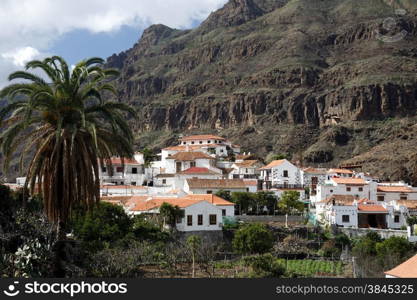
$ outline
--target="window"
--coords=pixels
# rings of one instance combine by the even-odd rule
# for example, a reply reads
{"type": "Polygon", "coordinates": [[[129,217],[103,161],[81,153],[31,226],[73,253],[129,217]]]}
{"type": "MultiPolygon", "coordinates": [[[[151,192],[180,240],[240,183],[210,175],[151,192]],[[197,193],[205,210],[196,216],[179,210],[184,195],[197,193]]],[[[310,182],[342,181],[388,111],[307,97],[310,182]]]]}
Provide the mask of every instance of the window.
{"type": "Polygon", "coordinates": [[[178,217],[177,216],[176,221],[177,224],[182,223],[182,218],[178,217]]]}
{"type": "Polygon", "coordinates": [[[182,163],[180,162],[176,162],[176,171],[177,173],[181,172],[182,167],[182,163]]]}
{"type": "Polygon", "coordinates": [[[186,142],[183,142],[183,145],[186,145],[186,142]]]}
{"type": "Polygon", "coordinates": [[[203,225],[203,215],[198,215],[198,225],[203,225]]]}
{"type": "Polygon", "coordinates": [[[199,144],[203,144],[203,142],[201,141],[199,141],[199,144]]]}
{"type": "Polygon", "coordinates": [[[378,195],[377,198],[378,201],[384,201],[384,196],[382,195],[378,195]]]}
{"type": "Polygon", "coordinates": [[[192,215],[187,215],[187,224],[188,226],[192,226],[193,220],[192,215]]]}
{"type": "Polygon", "coordinates": [[[359,187],[358,189],[361,193],[363,191],[363,187],[359,187]]]}
{"type": "Polygon", "coordinates": [[[123,172],[124,168],[120,166],[121,167],[116,167],[116,172],[121,173],[123,172]]]}
{"type": "Polygon", "coordinates": [[[288,170],[284,170],[283,173],[283,177],[288,177],[288,170]]]}
{"type": "Polygon", "coordinates": [[[225,151],[222,149],[220,149],[220,152],[223,153],[225,151]]]}
{"type": "Polygon", "coordinates": [[[333,193],[333,190],[330,190],[330,193],[333,193]]]}
{"type": "Polygon", "coordinates": [[[245,173],[248,173],[248,168],[246,168],[245,171],[245,173]]]}
{"type": "Polygon", "coordinates": [[[194,161],[190,162],[190,167],[196,167],[196,163],[197,162],[194,161]]]}
{"type": "Polygon", "coordinates": [[[166,179],[163,179],[162,182],[162,184],[166,184],[166,179]]]}
{"type": "Polygon", "coordinates": [[[191,144],[194,144],[194,141],[192,141],[191,144]]]}
{"type": "Polygon", "coordinates": [[[106,167],[102,167],[102,171],[104,174],[107,170],[107,168],[106,167]]]}
{"type": "Polygon", "coordinates": [[[350,221],[350,216],[348,215],[343,215],[342,218],[342,222],[345,223],[349,223],[350,221]]]}
{"type": "Polygon", "coordinates": [[[399,223],[400,221],[400,216],[399,215],[395,215],[394,218],[394,223],[399,223]]]}
{"type": "Polygon", "coordinates": [[[349,192],[351,191],[351,187],[346,187],[346,191],[349,192]]]}
{"type": "Polygon", "coordinates": [[[209,215],[209,221],[210,225],[216,225],[217,223],[217,215],[213,214],[214,215],[209,215]]]}
{"type": "Polygon", "coordinates": [[[132,187],[133,186],[136,186],[136,182],[131,182],[132,187]]]}
{"type": "Polygon", "coordinates": [[[135,166],[133,169],[132,167],[132,174],[138,174],[138,170],[135,166]]]}
{"type": "Polygon", "coordinates": [[[407,200],[407,195],[400,195],[400,200],[407,200]]]}
{"type": "Polygon", "coordinates": [[[211,190],[207,190],[207,194],[212,194],[213,192],[211,190]]]}
{"type": "Polygon", "coordinates": [[[222,209],[222,216],[226,216],[226,209],[222,209]]]}
{"type": "Polygon", "coordinates": [[[208,140],[208,144],[212,143],[211,142],[211,140],[208,140]]]}

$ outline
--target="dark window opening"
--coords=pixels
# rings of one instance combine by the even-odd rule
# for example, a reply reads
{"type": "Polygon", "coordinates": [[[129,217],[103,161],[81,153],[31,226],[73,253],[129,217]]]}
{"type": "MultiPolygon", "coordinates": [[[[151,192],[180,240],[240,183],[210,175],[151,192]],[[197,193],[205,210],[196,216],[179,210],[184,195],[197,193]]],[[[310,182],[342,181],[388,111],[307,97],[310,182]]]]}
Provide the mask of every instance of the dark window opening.
{"type": "Polygon", "coordinates": [[[342,218],[342,222],[345,223],[349,223],[350,221],[350,216],[348,215],[343,215],[342,218]]]}
{"type": "Polygon", "coordinates": [[[203,225],[203,215],[198,215],[198,225],[203,225]]]}
{"type": "Polygon", "coordinates": [[[209,216],[210,224],[211,225],[216,225],[217,223],[217,215],[211,215],[209,216]]]}
{"type": "Polygon", "coordinates": [[[193,223],[192,216],[193,215],[187,215],[187,224],[188,226],[192,226],[192,221],[193,223]]]}

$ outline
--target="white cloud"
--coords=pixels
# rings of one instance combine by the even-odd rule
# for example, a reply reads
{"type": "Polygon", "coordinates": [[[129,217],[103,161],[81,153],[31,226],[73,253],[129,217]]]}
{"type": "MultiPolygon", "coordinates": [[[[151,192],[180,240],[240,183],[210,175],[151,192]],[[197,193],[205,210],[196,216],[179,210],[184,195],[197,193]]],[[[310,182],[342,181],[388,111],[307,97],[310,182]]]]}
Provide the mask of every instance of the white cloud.
{"type": "Polygon", "coordinates": [[[139,30],[152,24],[161,23],[174,28],[188,28],[197,20],[202,20],[211,12],[223,5],[228,0],[120,0],[116,1],[88,0],[0,0],[0,87],[4,81],[4,74],[14,70],[17,66],[21,67],[26,61],[48,51],[53,42],[65,34],[74,30],[81,29],[87,30],[93,33],[108,32],[115,32],[123,26],[135,26],[139,30]]]}
{"type": "Polygon", "coordinates": [[[19,67],[23,67],[24,66],[26,62],[30,61],[36,58],[40,55],[40,52],[36,49],[32,47],[28,46],[29,47],[24,47],[16,49],[13,51],[4,53],[0,56],[3,56],[1,57],[7,60],[11,60],[15,66],[19,67]]]}

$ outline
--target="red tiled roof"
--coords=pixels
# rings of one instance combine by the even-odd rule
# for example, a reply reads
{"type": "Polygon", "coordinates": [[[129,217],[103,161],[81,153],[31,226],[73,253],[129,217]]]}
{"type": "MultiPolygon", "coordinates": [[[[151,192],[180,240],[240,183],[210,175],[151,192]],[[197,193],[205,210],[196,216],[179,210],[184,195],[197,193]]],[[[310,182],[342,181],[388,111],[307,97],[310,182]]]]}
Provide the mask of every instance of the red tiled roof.
{"type": "Polygon", "coordinates": [[[199,145],[185,145],[173,146],[167,147],[161,150],[176,151],[187,151],[188,148],[188,151],[192,151],[199,150],[203,148],[205,149],[208,148],[221,147],[223,146],[224,148],[224,145],[216,144],[203,144],[199,145]]]}
{"type": "Polygon", "coordinates": [[[198,159],[215,159],[211,156],[210,156],[207,154],[197,151],[199,152],[179,152],[171,156],[167,157],[167,159],[173,159],[177,161],[192,161],[198,159]]]}
{"type": "Polygon", "coordinates": [[[219,188],[217,189],[226,188],[246,188],[245,182],[241,179],[187,179],[187,182],[190,188],[219,188]]]}
{"type": "Polygon", "coordinates": [[[365,180],[361,178],[348,178],[332,177],[331,180],[338,184],[355,185],[365,185],[367,184],[365,180]]]}
{"type": "Polygon", "coordinates": [[[203,200],[215,205],[226,206],[234,206],[234,204],[218,196],[211,194],[191,194],[186,196],[185,195],[182,199],[201,200],[203,200]]]}
{"type": "Polygon", "coordinates": [[[353,171],[347,169],[343,169],[333,168],[329,170],[328,173],[333,173],[348,174],[353,174],[353,171]]]}
{"type": "Polygon", "coordinates": [[[406,186],[384,186],[380,185],[377,187],[377,191],[380,192],[397,192],[404,193],[417,192],[410,188],[406,186]]]}
{"type": "Polygon", "coordinates": [[[407,207],[409,209],[416,210],[417,208],[417,200],[399,200],[397,201],[398,205],[401,205],[407,207]]]}
{"type": "Polygon", "coordinates": [[[283,159],[285,160],[275,160],[270,163],[267,165],[259,169],[270,169],[274,167],[278,166],[284,163],[287,160],[283,159]]]}
{"type": "Polygon", "coordinates": [[[181,138],[181,141],[201,140],[225,140],[225,138],[219,136],[211,135],[194,135],[192,136],[188,136],[181,138]]]}
{"type": "Polygon", "coordinates": [[[309,167],[311,168],[307,168],[303,170],[305,173],[314,174],[326,174],[326,170],[322,169],[313,168],[309,167]]]}
{"type": "Polygon", "coordinates": [[[324,203],[329,204],[333,202],[333,201],[338,205],[350,206],[353,205],[355,198],[353,195],[333,195],[323,200],[318,203],[324,203]]]}
{"type": "Polygon", "coordinates": [[[374,212],[383,212],[387,213],[388,212],[382,205],[366,204],[360,204],[358,205],[358,209],[359,211],[374,212]]]}
{"type": "Polygon", "coordinates": [[[413,257],[401,264],[389,271],[385,272],[385,274],[395,277],[400,278],[417,278],[417,255],[413,256],[413,257]]]}
{"type": "Polygon", "coordinates": [[[163,203],[167,203],[181,208],[185,208],[205,200],[195,200],[179,198],[164,198],[160,197],[162,198],[152,198],[151,200],[139,201],[136,202],[134,207],[129,210],[134,211],[148,211],[160,207],[163,203]]]}
{"type": "MultiPolygon", "coordinates": [[[[130,159],[124,158],[123,160],[125,165],[142,165],[134,159],[130,159]]],[[[122,159],[120,158],[111,158],[111,164],[115,165],[118,164],[123,164],[122,159]]]]}
{"type": "Polygon", "coordinates": [[[208,169],[209,168],[196,167],[192,167],[183,171],[179,172],[179,174],[219,174],[213,171],[208,169]]]}
{"type": "Polygon", "coordinates": [[[102,185],[101,184],[100,189],[139,189],[147,189],[147,187],[143,186],[139,186],[121,185],[102,185]]]}
{"type": "Polygon", "coordinates": [[[237,163],[235,163],[236,166],[244,168],[251,167],[256,167],[257,164],[259,164],[259,161],[255,160],[244,160],[244,161],[237,163]]]}
{"type": "Polygon", "coordinates": [[[256,180],[244,180],[245,185],[248,186],[256,186],[258,185],[258,181],[256,180]]]}

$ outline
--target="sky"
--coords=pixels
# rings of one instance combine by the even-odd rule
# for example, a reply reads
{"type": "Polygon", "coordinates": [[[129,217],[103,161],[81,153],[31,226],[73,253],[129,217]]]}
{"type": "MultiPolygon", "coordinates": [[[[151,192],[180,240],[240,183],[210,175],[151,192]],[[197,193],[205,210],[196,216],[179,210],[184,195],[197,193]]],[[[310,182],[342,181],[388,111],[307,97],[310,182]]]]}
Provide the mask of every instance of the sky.
{"type": "Polygon", "coordinates": [[[130,48],[138,41],[144,29],[153,24],[163,24],[173,28],[184,29],[196,27],[213,11],[224,5],[228,0],[17,0],[0,0],[0,88],[8,84],[7,77],[11,72],[24,69],[25,62],[35,59],[41,59],[48,56],[55,55],[63,56],[69,64],[74,64],[82,59],[94,56],[105,58],[130,48]]]}

